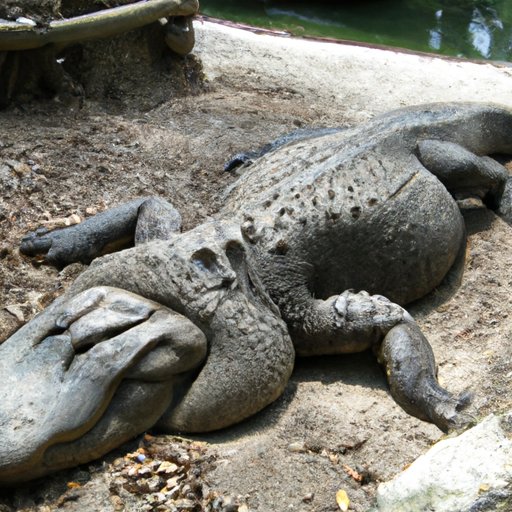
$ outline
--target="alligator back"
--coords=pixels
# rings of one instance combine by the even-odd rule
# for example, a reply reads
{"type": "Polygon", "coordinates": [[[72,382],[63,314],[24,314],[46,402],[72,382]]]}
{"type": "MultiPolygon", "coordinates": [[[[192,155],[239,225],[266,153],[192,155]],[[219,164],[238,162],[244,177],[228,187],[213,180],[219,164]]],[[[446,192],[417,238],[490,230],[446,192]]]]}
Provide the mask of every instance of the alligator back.
{"type": "Polygon", "coordinates": [[[399,110],[356,128],[287,145],[259,159],[235,185],[229,194],[222,215],[239,216],[243,231],[265,263],[265,274],[280,273],[272,264],[272,259],[278,256],[280,269],[287,260],[290,266],[305,263],[311,267],[310,286],[316,297],[323,298],[350,288],[383,294],[402,305],[422,296],[440,283],[455,259],[463,240],[463,223],[455,202],[442,184],[422,166],[415,154],[418,140],[433,139],[457,143],[479,155],[499,152],[512,153],[512,113],[499,107],[474,104],[444,104],[399,110]]]}

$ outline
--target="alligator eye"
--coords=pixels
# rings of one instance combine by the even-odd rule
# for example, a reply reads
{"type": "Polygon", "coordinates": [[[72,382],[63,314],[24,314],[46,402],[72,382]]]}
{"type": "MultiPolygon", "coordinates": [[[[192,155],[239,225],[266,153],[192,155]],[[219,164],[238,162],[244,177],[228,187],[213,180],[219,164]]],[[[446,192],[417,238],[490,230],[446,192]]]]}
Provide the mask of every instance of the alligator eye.
{"type": "Polygon", "coordinates": [[[213,273],[220,273],[220,270],[216,254],[211,250],[207,248],[202,248],[192,254],[191,260],[194,264],[202,270],[207,271],[213,273]]]}

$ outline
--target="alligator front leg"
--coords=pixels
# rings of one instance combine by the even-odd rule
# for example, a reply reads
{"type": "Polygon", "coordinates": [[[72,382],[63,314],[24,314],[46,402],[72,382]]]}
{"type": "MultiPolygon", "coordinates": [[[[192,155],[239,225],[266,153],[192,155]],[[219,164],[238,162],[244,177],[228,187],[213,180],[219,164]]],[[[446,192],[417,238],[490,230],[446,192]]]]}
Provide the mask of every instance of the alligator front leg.
{"type": "Polygon", "coordinates": [[[408,413],[420,419],[432,422],[444,431],[460,427],[469,422],[470,418],[460,412],[468,403],[469,394],[465,393],[459,397],[455,397],[439,385],[436,376],[436,367],[433,352],[428,342],[408,312],[400,306],[379,295],[372,296],[365,292],[355,293],[348,290],[341,294],[325,300],[313,300],[301,318],[291,323],[292,338],[298,355],[310,355],[352,353],[372,348],[385,368],[391,394],[397,403],[408,413]]]}
{"type": "Polygon", "coordinates": [[[206,340],[202,332],[184,317],[158,304],[128,292],[114,288],[100,287],[87,290],[69,300],[60,299],[0,346],[0,370],[2,374],[2,385],[0,389],[0,483],[27,480],[61,468],[83,463],[98,457],[150,427],[155,423],[172,401],[174,376],[196,367],[206,355],[206,340]]]}
{"type": "Polygon", "coordinates": [[[43,255],[47,263],[60,267],[75,262],[89,263],[98,256],[153,240],[166,240],[181,230],[181,217],[174,207],[160,198],[140,198],[94,216],[77,225],[49,232],[44,229],[40,229],[27,235],[22,239],[20,250],[23,254],[30,256],[43,255]]]}

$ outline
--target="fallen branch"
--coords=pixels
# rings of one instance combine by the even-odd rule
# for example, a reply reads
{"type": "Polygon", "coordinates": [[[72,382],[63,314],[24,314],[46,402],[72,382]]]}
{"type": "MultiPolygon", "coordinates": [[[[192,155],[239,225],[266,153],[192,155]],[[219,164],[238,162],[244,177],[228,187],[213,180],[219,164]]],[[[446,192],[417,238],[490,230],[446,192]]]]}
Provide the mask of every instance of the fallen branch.
{"type": "Polygon", "coordinates": [[[94,39],[109,37],[140,27],[169,16],[190,16],[196,13],[199,6],[197,0],[143,0],[138,2],[71,18],[51,21],[48,28],[41,28],[26,22],[0,20],[0,51],[13,51],[39,48],[48,44],[55,44],[65,46],[69,44],[94,39]]]}

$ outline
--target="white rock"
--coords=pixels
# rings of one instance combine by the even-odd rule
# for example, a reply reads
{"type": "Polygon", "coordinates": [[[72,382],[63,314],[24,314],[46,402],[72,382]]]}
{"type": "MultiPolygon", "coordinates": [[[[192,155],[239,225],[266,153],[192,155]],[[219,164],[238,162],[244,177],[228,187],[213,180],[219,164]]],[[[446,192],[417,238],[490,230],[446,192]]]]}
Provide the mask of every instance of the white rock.
{"type": "MultiPolygon", "coordinates": [[[[456,437],[443,440],[437,443],[425,454],[417,459],[410,467],[390,481],[380,485],[377,492],[377,507],[374,512],[422,512],[426,511],[443,512],[470,512],[477,502],[488,505],[494,502],[498,503],[506,498],[512,500],[511,491],[505,488],[512,482],[512,443],[502,425],[512,424],[512,411],[501,417],[490,415],[476,426],[456,437]]],[[[492,510],[485,506],[484,510],[492,510]]]]}

